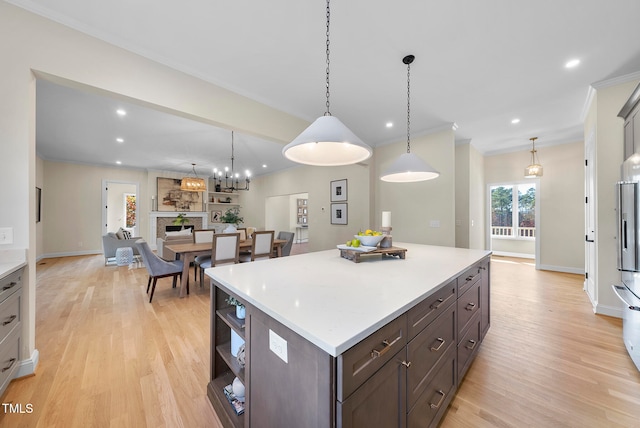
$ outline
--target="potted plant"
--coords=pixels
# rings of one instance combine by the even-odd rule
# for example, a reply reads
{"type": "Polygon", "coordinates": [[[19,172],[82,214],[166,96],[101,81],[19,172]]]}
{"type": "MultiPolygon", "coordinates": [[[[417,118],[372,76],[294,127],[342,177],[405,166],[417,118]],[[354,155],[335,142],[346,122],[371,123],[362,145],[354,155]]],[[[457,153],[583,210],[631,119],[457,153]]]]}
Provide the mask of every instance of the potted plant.
{"type": "Polygon", "coordinates": [[[229,296],[225,301],[230,305],[232,305],[236,307],[236,317],[239,319],[244,319],[246,315],[246,313],[245,306],[239,301],[235,298],[231,296],[229,296]]]}
{"type": "Polygon", "coordinates": [[[240,216],[240,212],[237,207],[233,207],[226,210],[224,214],[222,215],[221,220],[223,223],[227,223],[232,224],[236,227],[243,222],[243,217],[240,216]]]}
{"type": "Polygon", "coordinates": [[[176,219],[173,221],[173,225],[178,225],[184,228],[184,225],[189,223],[190,221],[188,217],[187,217],[185,213],[181,213],[179,214],[178,214],[176,219]]]}

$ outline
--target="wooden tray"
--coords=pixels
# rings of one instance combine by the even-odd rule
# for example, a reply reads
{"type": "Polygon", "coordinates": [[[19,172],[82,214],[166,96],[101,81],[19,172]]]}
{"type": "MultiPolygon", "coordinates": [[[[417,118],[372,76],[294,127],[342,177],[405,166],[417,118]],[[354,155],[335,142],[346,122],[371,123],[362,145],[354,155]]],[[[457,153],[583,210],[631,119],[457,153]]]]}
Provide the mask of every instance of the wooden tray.
{"type": "Polygon", "coordinates": [[[388,248],[378,248],[375,250],[367,252],[363,252],[354,250],[350,250],[340,249],[340,257],[359,263],[361,257],[365,257],[371,255],[378,255],[380,254],[384,256],[398,257],[401,259],[405,259],[407,249],[392,246],[388,248]]]}

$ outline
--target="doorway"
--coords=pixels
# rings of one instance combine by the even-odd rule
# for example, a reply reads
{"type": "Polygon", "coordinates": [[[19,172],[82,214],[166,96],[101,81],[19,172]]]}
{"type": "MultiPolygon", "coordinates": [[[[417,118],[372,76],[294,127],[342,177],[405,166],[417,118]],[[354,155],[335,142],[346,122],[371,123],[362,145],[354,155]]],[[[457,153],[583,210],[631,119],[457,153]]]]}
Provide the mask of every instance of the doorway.
{"type": "Polygon", "coordinates": [[[536,268],[539,262],[539,203],[539,179],[519,182],[510,182],[488,185],[488,216],[487,248],[497,255],[536,259],[536,268]]]}
{"type": "Polygon", "coordinates": [[[308,252],[309,236],[309,193],[297,193],[291,194],[267,197],[265,201],[265,229],[270,230],[280,231],[286,231],[294,233],[294,239],[292,247],[291,254],[299,254],[308,252]]]}
{"type": "Polygon", "coordinates": [[[103,180],[102,202],[104,207],[103,212],[103,227],[102,234],[104,235],[110,232],[116,232],[121,228],[130,232],[132,236],[140,236],[139,223],[139,205],[137,202],[139,190],[139,184],[136,182],[131,182],[111,180],[103,180]]]}

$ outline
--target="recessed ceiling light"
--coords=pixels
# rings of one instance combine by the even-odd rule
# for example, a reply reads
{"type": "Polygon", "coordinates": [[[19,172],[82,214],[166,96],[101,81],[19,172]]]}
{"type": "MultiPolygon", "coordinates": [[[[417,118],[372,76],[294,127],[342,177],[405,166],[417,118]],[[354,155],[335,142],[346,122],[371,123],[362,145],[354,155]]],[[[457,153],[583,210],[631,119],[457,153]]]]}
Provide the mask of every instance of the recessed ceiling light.
{"type": "Polygon", "coordinates": [[[265,164],[262,165],[263,168],[267,168],[267,165],[265,164]]]}
{"type": "Polygon", "coordinates": [[[116,141],[119,143],[123,143],[124,141],[124,139],[122,138],[116,138],[116,141]]]}
{"type": "Polygon", "coordinates": [[[565,64],[565,68],[573,68],[579,65],[580,64],[580,60],[578,59],[572,59],[565,64]]]}
{"type": "Polygon", "coordinates": [[[127,114],[125,110],[123,109],[119,109],[115,111],[117,112],[116,113],[121,116],[125,116],[127,114]]]}
{"type": "Polygon", "coordinates": [[[117,162],[116,160],[116,164],[121,165],[122,163],[122,162],[118,160],[117,162]]]}
{"type": "Polygon", "coordinates": [[[511,120],[512,125],[513,124],[516,124],[520,122],[520,119],[519,118],[515,118],[511,120]]]}
{"type": "Polygon", "coordinates": [[[391,122],[387,122],[386,125],[387,128],[391,128],[393,127],[393,123],[391,122]]]}

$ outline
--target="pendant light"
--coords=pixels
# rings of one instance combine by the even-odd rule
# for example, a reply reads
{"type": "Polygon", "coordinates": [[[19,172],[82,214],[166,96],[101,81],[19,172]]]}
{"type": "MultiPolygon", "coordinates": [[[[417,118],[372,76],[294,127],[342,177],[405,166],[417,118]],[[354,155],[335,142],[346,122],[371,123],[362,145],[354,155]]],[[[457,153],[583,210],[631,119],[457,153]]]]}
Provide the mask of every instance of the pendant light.
{"type": "Polygon", "coordinates": [[[535,141],[538,137],[534,137],[529,139],[533,142],[532,143],[531,158],[530,165],[525,168],[525,178],[532,178],[541,177],[543,174],[543,167],[539,163],[537,156],[537,152],[535,148],[535,141]]]}
{"type": "Polygon", "coordinates": [[[333,166],[354,164],[368,159],[372,154],[372,149],[359,138],[337,118],[330,114],[330,78],[330,42],[329,38],[330,12],[329,0],[327,0],[326,13],[326,112],[316,120],[291,142],[283,148],[282,153],[288,159],[298,163],[319,166],[333,166]]]}
{"type": "Polygon", "coordinates": [[[441,175],[433,167],[414,154],[410,150],[410,65],[415,59],[414,55],[408,55],[403,58],[403,63],[407,65],[407,152],[399,156],[390,166],[380,178],[382,181],[399,183],[423,181],[433,179],[441,175]]]}
{"type": "Polygon", "coordinates": [[[192,163],[192,169],[195,177],[186,176],[181,179],[181,190],[185,191],[202,192],[206,191],[206,184],[204,179],[198,177],[195,168],[195,163],[192,163]]]}

